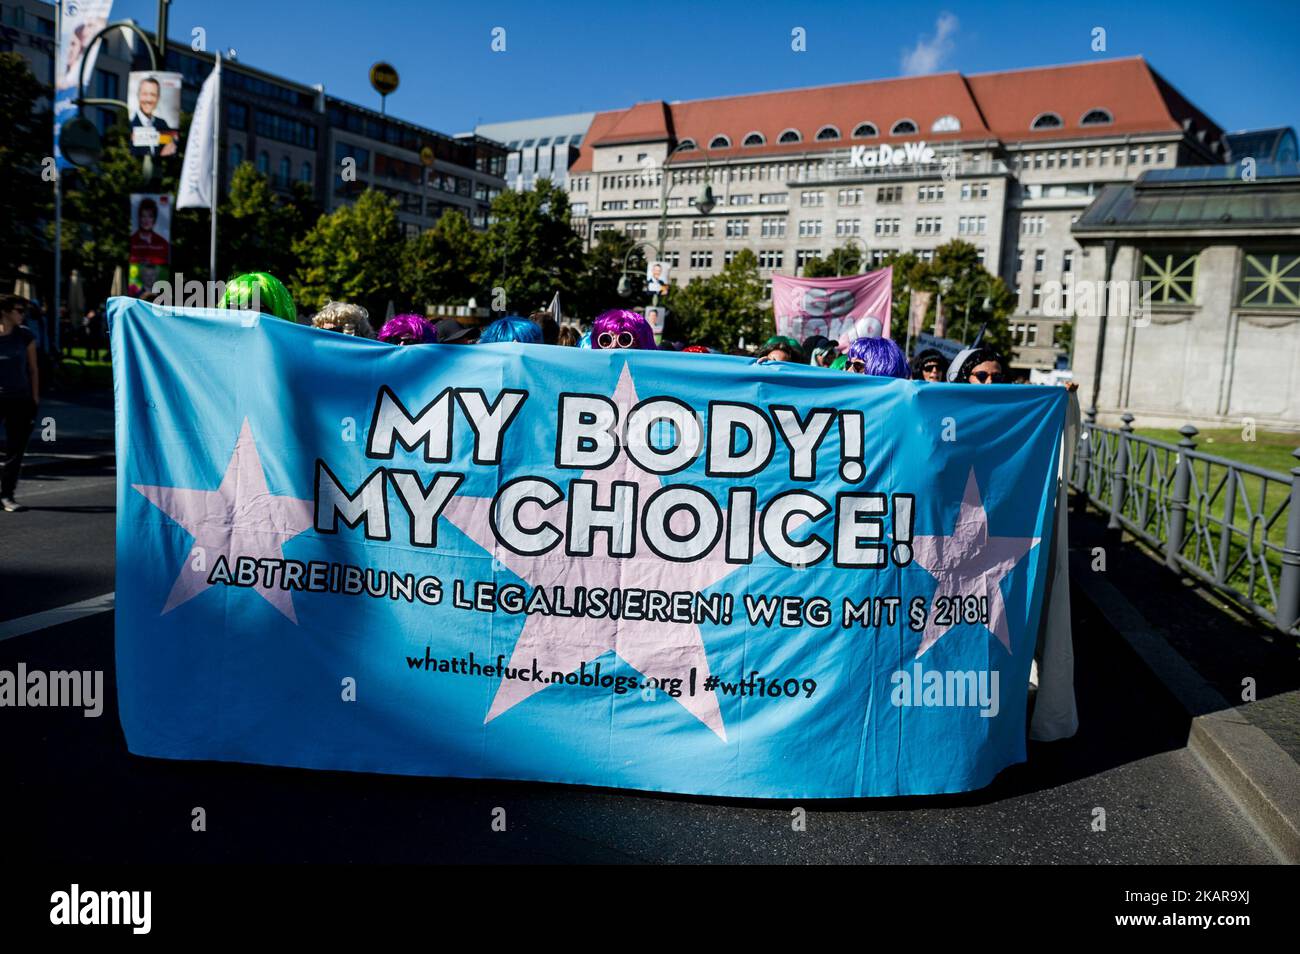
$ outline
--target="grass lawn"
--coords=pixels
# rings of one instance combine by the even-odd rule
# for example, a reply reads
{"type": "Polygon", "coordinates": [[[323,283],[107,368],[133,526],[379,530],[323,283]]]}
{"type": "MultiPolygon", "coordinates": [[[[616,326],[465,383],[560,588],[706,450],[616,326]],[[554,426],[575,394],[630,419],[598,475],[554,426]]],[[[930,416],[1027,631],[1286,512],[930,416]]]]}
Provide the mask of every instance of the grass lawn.
{"type": "Polygon", "coordinates": [[[64,349],[65,359],[64,364],[58,376],[64,387],[74,389],[103,389],[112,387],[112,367],[106,350],[101,350],[98,357],[92,358],[88,349],[77,347],[64,349]]]}
{"type": "MultiPolygon", "coordinates": [[[[1292,456],[1292,451],[1300,447],[1300,435],[1296,433],[1256,430],[1254,441],[1243,441],[1241,428],[1201,430],[1194,439],[1198,451],[1286,474],[1295,466],[1300,466],[1300,461],[1292,456]]],[[[1176,429],[1150,428],[1137,428],[1134,433],[1176,445],[1182,439],[1176,429]]]]}

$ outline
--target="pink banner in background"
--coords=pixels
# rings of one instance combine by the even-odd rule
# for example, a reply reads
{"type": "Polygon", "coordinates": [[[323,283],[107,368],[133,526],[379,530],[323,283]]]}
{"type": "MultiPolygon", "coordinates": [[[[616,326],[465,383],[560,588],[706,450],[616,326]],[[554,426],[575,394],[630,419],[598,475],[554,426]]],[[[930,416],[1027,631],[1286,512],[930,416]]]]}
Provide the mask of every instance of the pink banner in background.
{"type": "Polygon", "coordinates": [[[802,340],[818,333],[834,340],[844,349],[858,337],[889,337],[892,308],[892,266],[871,273],[835,278],[801,278],[773,275],[772,295],[777,334],[802,340]]]}

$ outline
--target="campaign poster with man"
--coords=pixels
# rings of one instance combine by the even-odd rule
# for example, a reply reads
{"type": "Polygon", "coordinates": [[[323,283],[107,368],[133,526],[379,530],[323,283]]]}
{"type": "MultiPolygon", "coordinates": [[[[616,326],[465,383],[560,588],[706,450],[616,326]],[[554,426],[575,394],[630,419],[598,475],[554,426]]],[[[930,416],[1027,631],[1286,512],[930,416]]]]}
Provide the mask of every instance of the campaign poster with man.
{"type": "Polygon", "coordinates": [[[132,155],[140,156],[172,157],[179,151],[179,135],[182,79],[181,74],[172,72],[134,71],[129,74],[128,96],[131,112],[130,118],[132,155]]]}
{"type": "Polygon", "coordinates": [[[647,262],[646,277],[646,289],[648,293],[657,294],[666,291],[668,283],[669,264],[659,261],[647,262]]]}

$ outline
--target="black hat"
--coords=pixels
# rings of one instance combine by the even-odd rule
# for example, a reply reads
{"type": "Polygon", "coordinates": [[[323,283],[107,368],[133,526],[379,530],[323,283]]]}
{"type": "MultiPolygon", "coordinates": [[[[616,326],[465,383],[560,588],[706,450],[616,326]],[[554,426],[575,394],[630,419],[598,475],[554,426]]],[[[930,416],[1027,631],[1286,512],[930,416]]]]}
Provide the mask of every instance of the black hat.
{"type": "Polygon", "coordinates": [[[477,339],[479,328],[463,325],[454,318],[445,318],[438,321],[436,327],[438,343],[468,343],[477,339]]]}

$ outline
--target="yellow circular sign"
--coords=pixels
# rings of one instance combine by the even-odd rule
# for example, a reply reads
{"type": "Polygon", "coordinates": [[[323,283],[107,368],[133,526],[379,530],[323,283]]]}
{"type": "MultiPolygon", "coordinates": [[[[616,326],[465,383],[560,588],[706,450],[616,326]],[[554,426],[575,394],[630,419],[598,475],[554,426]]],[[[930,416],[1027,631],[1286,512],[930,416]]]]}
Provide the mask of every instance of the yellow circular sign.
{"type": "Polygon", "coordinates": [[[389,63],[381,61],[376,63],[370,68],[369,77],[373,88],[382,95],[390,94],[398,88],[399,82],[399,76],[395,68],[389,63]]]}
{"type": "Polygon", "coordinates": [[[435,157],[434,151],[431,147],[426,145],[420,151],[420,160],[423,165],[427,167],[433,166],[435,157]]]}

